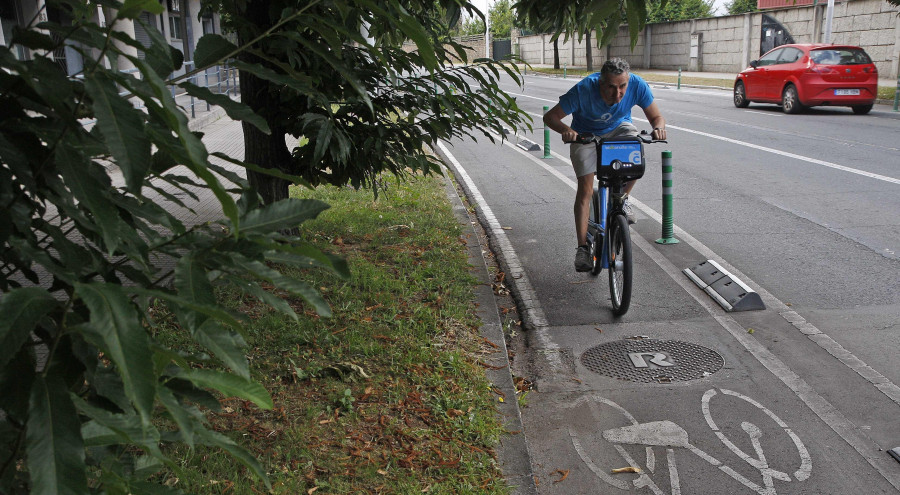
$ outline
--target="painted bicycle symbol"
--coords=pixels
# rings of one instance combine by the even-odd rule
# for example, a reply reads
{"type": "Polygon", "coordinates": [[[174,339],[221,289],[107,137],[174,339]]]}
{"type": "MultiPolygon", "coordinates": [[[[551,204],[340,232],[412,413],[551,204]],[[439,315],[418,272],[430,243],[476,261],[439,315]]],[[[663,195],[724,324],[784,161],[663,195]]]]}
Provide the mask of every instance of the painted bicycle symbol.
{"type": "Polygon", "coordinates": [[[665,448],[671,495],[681,495],[681,484],[675,458],[675,449],[684,449],[723,472],[746,487],[761,495],[776,495],[775,480],[786,482],[801,482],[809,479],[812,468],[812,461],[808,451],[800,439],[781,418],[754,399],[733,391],[710,389],[703,394],[701,408],[708,426],[724,446],[759,473],[760,482],[753,481],[707,452],[692,444],[685,429],[671,421],[638,422],[632,414],[611,400],[596,395],[581,397],[566,407],[573,408],[585,405],[604,405],[619,412],[630,424],[620,427],[602,430],[602,438],[612,445],[627,465],[644,468],[630,482],[620,475],[612,475],[608,469],[597,466],[577,435],[569,428],[571,442],[581,458],[592,472],[606,483],[622,490],[647,488],[656,495],[666,495],[648,474],[655,474],[657,461],[654,448],[665,448]],[[763,448],[763,429],[748,421],[743,421],[739,427],[747,435],[752,453],[745,452],[735,442],[728,438],[713,418],[711,411],[712,399],[722,396],[737,398],[755,407],[773,421],[777,426],[776,432],[784,432],[790,439],[799,458],[799,467],[791,473],[771,467],[763,448]],[[624,446],[627,445],[645,445],[645,462],[642,467],[624,446]]]}

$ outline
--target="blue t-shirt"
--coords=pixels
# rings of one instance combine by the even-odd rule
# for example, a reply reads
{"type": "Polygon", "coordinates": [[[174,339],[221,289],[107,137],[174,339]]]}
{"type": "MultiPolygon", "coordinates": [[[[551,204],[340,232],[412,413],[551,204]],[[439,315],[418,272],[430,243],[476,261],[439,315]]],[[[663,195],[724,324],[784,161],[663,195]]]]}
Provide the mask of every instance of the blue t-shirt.
{"type": "Polygon", "coordinates": [[[567,114],[573,114],[571,128],[579,133],[590,133],[596,135],[601,135],[610,132],[624,122],[631,122],[631,108],[636,105],[644,109],[653,103],[653,97],[649,85],[640,77],[631,73],[624,97],[620,102],[610,106],[605,103],[600,93],[600,73],[598,72],[584,78],[558,99],[561,109],[567,114]]]}

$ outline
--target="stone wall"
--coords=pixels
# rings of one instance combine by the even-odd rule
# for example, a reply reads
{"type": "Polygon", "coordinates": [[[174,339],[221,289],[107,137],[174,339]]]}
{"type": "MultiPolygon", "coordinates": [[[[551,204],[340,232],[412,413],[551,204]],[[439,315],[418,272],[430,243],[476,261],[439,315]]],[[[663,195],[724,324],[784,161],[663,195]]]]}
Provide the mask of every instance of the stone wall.
{"type": "MultiPolygon", "coordinates": [[[[594,51],[594,66],[598,66],[608,57],[623,57],[634,67],[674,70],[679,69],[718,72],[738,72],[747,66],[749,61],[759,57],[762,19],[763,12],[647,25],[632,51],[627,27],[622,26],[609,46],[594,51]],[[698,57],[692,60],[690,51],[692,34],[699,39],[698,57]]],[[[835,5],[832,26],[832,43],[863,46],[872,58],[882,78],[895,78],[900,70],[900,19],[897,8],[882,0],[846,0],[835,5]]],[[[780,22],[790,33],[797,43],[822,42],[824,35],[825,6],[823,1],[821,5],[768,10],[764,13],[780,22]]],[[[518,40],[520,54],[527,63],[551,65],[553,53],[550,37],[546,35],[521,36],[518,40]]],[[[583,43],[560,42],[560,61],[569,65],[585,66],[583,43]]]]}
{"type": "Polygon", "coordinates": [[[680,21],[674,22],[653,24],[649,25],[650,35],[650,68],[673,70],[680,68],[687,69],[690,60],[689,55],[690,37],[692,21],[680,21]]]}
{"type": "MultiPolygon", "coordinates": [[[[472,36],[458,37],[454,38],[454,41],[458,42],[466,47],[466,54],[469,63],[477,58],[483,58],[485,55],[485,42],[484,35],[474,35],[472,36]]],[[[413,52],[418,50],[417,45],[411,41],[403,42],[402,49],[407,52],[413,52]]],[[[450,53],[455,55],[455,51],[453,48],[447,47],[450,53]]]]}

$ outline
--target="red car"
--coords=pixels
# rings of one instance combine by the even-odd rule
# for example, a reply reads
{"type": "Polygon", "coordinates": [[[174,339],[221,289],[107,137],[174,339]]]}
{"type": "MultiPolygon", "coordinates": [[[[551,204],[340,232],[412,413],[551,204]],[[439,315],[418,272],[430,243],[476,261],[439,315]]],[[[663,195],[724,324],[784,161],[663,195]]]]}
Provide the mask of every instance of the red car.
{"type": "Polygon", "coordinates": [[[872,108],[877,95],[878,72],[867,53],[858,46],[822,44],[789,44],[776,47],[757,60],[750,62],[750,66],[738,74],[734,86],[734,105],[740,108],[747,107],[751,102],[774,103],[782,105],[784,112],[790,114],[802,111],[805,107],[825,105],[836,106],[850,106],[855,114],[867,114],[872,108]]]}

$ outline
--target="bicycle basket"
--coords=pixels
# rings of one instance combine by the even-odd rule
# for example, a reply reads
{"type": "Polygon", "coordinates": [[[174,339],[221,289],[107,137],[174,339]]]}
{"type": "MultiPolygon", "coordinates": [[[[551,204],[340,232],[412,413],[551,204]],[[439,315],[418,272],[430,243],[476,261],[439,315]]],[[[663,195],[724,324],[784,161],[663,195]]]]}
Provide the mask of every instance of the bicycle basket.
{"type": "Polygon", "coordinates": [[[622,137],[609,141],[605,141],[598,145],[598,168],[597,175],[598,179],[603,181],[616,180],[628,181],[641,178],[644,174],[645,170],[643,143],[637,138],[622,137]]]}

